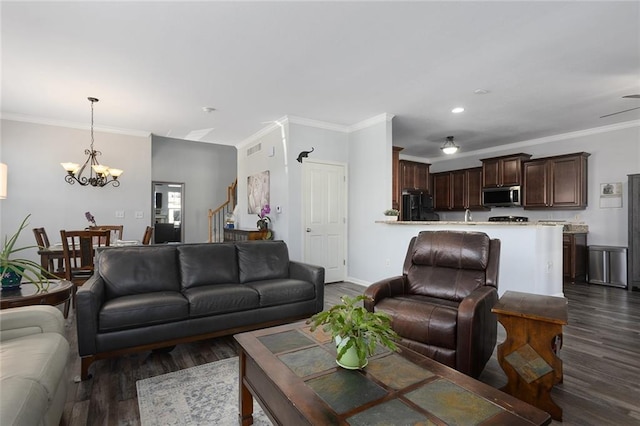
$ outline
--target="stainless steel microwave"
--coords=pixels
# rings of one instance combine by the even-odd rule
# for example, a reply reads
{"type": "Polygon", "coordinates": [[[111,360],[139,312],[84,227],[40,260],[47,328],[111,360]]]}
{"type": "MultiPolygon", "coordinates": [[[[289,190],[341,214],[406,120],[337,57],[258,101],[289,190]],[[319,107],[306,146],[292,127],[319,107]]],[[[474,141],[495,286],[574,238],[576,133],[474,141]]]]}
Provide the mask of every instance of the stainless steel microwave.
{"type": "Polygon", "coordinates": [[[486,207],[508,207],[521,206],[521,186],[512,186],[510,187],[483,188],[482,193],[482,204],[486,207]]]}

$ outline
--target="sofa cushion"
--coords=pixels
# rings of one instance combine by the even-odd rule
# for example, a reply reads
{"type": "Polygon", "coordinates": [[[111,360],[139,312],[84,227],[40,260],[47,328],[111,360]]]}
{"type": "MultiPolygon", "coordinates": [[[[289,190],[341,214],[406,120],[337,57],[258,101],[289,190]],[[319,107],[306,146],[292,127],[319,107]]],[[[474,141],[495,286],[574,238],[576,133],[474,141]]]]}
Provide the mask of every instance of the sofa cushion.
{"type": "Polygon", "coordinates": [[[108,332],[171,322],[187,319],[189,314],[188,300],[179,292],[164,291],[118,297],[106,301],[99,312],[98,323],[99,332],[108,332]]]}
{"type": "Polygon", "coordinates": [[[192,244],[178,246],[178,256],[180,264],[181,280],[182,289],[186,289],[199,286],[215,284],[234,283],[239,282],[239,278],[236,249],[234,244],[222,243],[192,244]]]}
{"type": "MultiPolygon", "coordinates": [[[[68,343],[64,337],[57,333],[41,333],[3,341],[0,349],[1,353],[2,368],[0,370],[0,379],[3,383],[3,396],[6,391],[4,385],[5,379],[24,379],[33,381],[42,387],[46,395],[47,400],[51,401],[54,397],[59,384],[64,378],[66,364],[70,349],[68,343]]],[[[34,393],[30,389],[29,393],[34,393]]]]}
{"type": "Polygon", "coordinates": [[[464,232],[442,231],[433,232],[425,231],[419,233],[415,242],[412,262],[417,265],[463,269],[485,270],[488,264],[490,240],[487,234],[480,232],[464,232]]]}
{"type": "Polygon", "coordinates": [[[232,284],[218,284],[206,286],[201,286],[185,290],[184,295],[188,299],[190,306],[190,317],[197,317],[222,314],[230,312],[236,312],[259,308],[259,295],[255,290],[247,286],[236,283],[232,284]]]}
{"type": "Polygon", "coordinates": [[[3,379],[0,383],[2,390],[2,398],[0,398],[0,425],[39,425],[46,413],[49,407],[48,399],[45,389],[38,383],[32,380],[19,377],[10,377],[12,378],[3,379]]]}
{"type": "Polygon", "coordinates": [[[294,279],[275,279],[273,280],[266,280],[248,283],[246,285],[256,290],[259,295],[260,301],[260,307],[265,307],[293,303],[308,300],[312,300],[316,297],[315,292],[315,286],[310,282],[294,279]]]}
{"type": "Polygon", "coordinates": [[[387,313],[392,317],[392,328],[403,337],[428,345],[456,350],[457,318],[457,306],[452,303],[442,303],[442,301],[435,301],[429,297],[417,296],[402,296],[391,298],[384,298],[375,306],[375,310],[387,313]]]}
{"type": "Polygon", "coordinates": [[[458,302],[468,296],[477,288],[486,284],[486,270],[489,260],[490,239],[487,234],[480,232],[469,232],[437,231],[435,232],[420,232],[416,238],[412,251],[408,256],[411,262],[405,262],[404,268],[409,284],[408,293],[445,299],[458,302]]]}
{"type": "Polygon", "coordinates": [[[109,247],[100,251],[97,260],[98,270],[105,282],[106,298],[110,299],[130,295],[166,291],[180,291],[176,254],[176,250],[173,245],[165,246],[145,246],[109,247]]]}
{"type": "Polygon", "coordinates": [[[282,241],[252,241],[236,243],[238,258],[240,283],[283,278],[288,278],[289,262],[288,250],[286,244],[282,241]]]}

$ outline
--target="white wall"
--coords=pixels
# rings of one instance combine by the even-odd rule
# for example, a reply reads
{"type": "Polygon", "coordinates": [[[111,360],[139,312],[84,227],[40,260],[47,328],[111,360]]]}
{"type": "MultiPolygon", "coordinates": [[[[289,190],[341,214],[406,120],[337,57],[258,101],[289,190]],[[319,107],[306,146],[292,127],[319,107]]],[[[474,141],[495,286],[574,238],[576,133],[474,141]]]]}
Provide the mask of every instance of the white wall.
{"type": "Polygon", "coordinates": [[[304,244],[302,209],[302,164],[296,161],[300,152],[315,149],[308,157],[320,161],[347,163],[347,155],[348,136],[346,130],[318,127],[318,121],[311,125],[307,125],[286,117],[278,121],[281,125],[273,125],[242,143],[238,148],[238,209],[237,226],[241,229],[256,229],[257,215],[247,214],[247,177],[266,170],[270,171],[270,203],[272,211],[269,215],[275,239],[287,241],[291,260],[302,260],[304,244]],[[247,157],[247,149],[261,143],[262,150],[247,157]],[[276,212],[276,206],[281,206],[281,213],[276,212]]]}
{"type": "MultiPolygon", "coordinates": [[[[1,120],[2,161],[8,165],[8,197],[0,202],[2,213],[2,236],[13,233],[27,214],[32,213],[28,232],[23,232],[17,246],[35,245],[35,240],[31,228],[44,226],[52,243],[60,242],[60,229],[84,229],[89,224],[85,218],[85,212],[90,211],[94,216],[98,225],[124,224],[124,239],[141,239],[146,226],[152,222],[149,216],[151,209],[150,185],[151,179],[151,138],[95,131],[94,148],[104,153],[98,158],[101,163],[124,170],[119,188],[110,186],[99,188],[70,185],[64,181],[65,172],[61,166],[61,162],[73,162],[82,163],[87,159],[84,150],[90,146],[90,131],[8,120],[1,120]],[[134,211],[143,211],[144,219],[134,219],[134,211]],[[117,210],[125,211],[125,217],[121,219],[114,216],[117,210]]],[[[32,249],[23,257],[39,261],[36,250],[32,249]]]]}
{"type": "MultiPolygon", "coordinates": [[[[204,242],[208,241],[208,210],[217,208],[227,200],[227,187],[232,184],[236,177],[236,147],[162,137],[154,135],[152,139],[152,180],[157,181],[184,183],[184,209],[182,226],[184,226],[184,242],[191,243],[204,242]]],[[[148,197],[150,201],[153,194],[149,180],[148,197]]],[[[166,195],[164,201],[166,206],[166,195]]]]}
{"type": "MultiPolygon", "coordinates": [[[[375,231],[374,222],[383,218],[383,211],[391,207],[392,164],[392,124],[390,119],[354,132],[349,134],[349,153],[348,250],[348,280],[356,282],[370,282],[378,278],[371,264],[371,256],[377,257],[385,242],[375,231]]],[[[398,250],[405,250],[400,246],[398,250]]]]}
{"type": "Polygon", "coordinates": [[[308,156],[311,160],[332,163],[348,164],[348,136],[347,132],[307,126],[295,123],[289,123],[290,148],[289,157],[289,202],[288,207],[289,213],[289,238],[287,242],[292,258],[302,260],[304,256],[303,179],[302,164],[295,160],[301,151],[308,151],[314,148],[313,152],[308,156]],[[292,211],[300,214],[291,214],[292,211]]]}
{"type": "MultiPolygon", "coordinates": [[[[431,160],[430,171],[435,172],[453,170],[463,168],[481,166],[480,159],[520,152],[531,154],[533,159],[577,152],[586,152],[591,154],[588,160],[588,207],[584,210],[526,210],[522,208],[495,208],[487,212],[473,212],[473,221],[485,221],[489,216],[504,215],[528,216],[531,221],[543,219],[564,220],[575,222],[583,222],[589,226],[588,245],[599,245],[627,246],[628,212],[628,174],[640,173],[640,123],[636,122],[632,127],[610,126],[548,138],[547,142],[541,140],[515,144],[502,150],[482,153],[472,153],[467,156],[444,161],[431,160]],[[600,183],[623,182],[623,203],[621,208],[599,208],[600,183]]],[[[463,220],[463,212],[440,213],[441,220],[463,220]]]]}

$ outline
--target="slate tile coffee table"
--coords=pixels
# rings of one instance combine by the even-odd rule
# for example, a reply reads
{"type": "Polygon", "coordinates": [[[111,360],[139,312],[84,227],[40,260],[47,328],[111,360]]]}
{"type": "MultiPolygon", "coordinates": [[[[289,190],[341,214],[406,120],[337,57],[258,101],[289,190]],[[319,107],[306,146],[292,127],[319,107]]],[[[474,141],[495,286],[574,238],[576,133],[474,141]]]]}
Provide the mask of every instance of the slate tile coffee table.
{"type": "Polygon", "coordinates": [[[548,413],[408,349],[402,348],[400,354],[381,349],[372,357],[364,370],[348,370],[338,367],[335,362],[335,346],[328,335],[319,330],[312,334],[305,322],[301,322],[234,335],[240,347],[239,356],[240,403],[239,421],[240,425],[252,425],[253,397],[257,400],[275,425],[350,425],[407,424],[441,425],[448,424],[485,425],[548,425],[551,420],[548,413]]]}

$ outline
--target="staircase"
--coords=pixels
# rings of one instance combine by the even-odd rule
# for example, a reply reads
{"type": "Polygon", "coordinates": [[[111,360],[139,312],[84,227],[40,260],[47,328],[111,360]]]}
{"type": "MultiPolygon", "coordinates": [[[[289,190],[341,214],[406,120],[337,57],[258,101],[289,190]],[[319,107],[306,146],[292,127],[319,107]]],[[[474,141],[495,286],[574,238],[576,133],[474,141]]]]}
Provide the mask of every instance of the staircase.
{"type": "Polygon", "coordinates": [[[208,215],[209,235],[208,242],[222,242],[224,239],[224,231],[226,215],[232,213],[237,203],[237,178],[227,189],[227,200],[217,208],[208,210],[208,215]]]}

